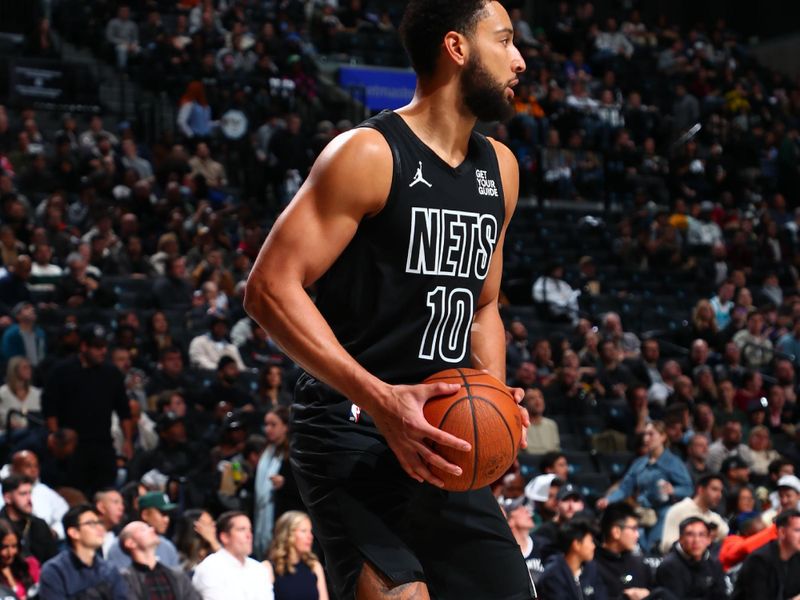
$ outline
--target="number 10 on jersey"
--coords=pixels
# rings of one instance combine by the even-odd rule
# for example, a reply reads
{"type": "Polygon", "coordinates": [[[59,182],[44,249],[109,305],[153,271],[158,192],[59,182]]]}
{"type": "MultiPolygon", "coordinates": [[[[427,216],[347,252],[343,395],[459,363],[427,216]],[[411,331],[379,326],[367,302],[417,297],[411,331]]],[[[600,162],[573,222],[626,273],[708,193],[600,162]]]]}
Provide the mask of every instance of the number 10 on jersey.
{"type": "Polygon", "coordinates": [[[449,291],[443,286],[438,286],[427,294],[427,305],[430,311],[430,317],[422,338],[419,355],[419,359],[430,360],[440,359],[449,363],[457,363],[464,359],[467,349],[468,336],[474,314],[474,299],[470,290],[463,288],[455,288],[449,291]]]}

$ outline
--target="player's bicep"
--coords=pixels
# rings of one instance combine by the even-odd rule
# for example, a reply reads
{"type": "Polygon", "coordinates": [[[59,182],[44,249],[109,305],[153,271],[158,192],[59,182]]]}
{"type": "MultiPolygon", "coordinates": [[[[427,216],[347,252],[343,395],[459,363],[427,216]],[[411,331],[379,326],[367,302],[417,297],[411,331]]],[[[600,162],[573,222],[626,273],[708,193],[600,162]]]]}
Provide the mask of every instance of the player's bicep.
{"type": "Polygon", "coordinates": [[[260,253],[253,270],[257,277],[277,276],[284,281],[288,278],[300,282],[305,288],[314,283],[333,263],[349,243],[363,218],[380,210],[385,202],[391,185],[392,169],[391,151],[382,136],[373,130],[360,129],[333,141],[316,162],[308,178],[293,200],[274,225],[260,253]]]}

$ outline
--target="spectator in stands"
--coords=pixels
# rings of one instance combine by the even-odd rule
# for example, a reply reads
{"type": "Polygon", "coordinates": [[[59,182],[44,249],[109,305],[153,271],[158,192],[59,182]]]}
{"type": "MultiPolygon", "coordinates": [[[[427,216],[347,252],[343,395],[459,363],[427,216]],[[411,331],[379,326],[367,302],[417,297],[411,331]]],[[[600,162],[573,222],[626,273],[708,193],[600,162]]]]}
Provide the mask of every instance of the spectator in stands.
{"type": "Polygon", "coordinates": [[[41,388],[32,385],[33,370],[27,358],[23,356],[15,356],[7,363],[5,382],[0,388],[0,431],[12,432],[26,429],[29,425],[27,417],[28,412],[40,417],[42,411],[41,398],[41,388]]]}
{"type": "Polygon", "coordinates": [[[13,307],[22,302],[32,303],[32,298],[31,293],[26,284],[30,278],[32,265],[30,257],[26,255],[19,255],[16,259],[13,264],[6,264],[6,272],[4,276],[0,277],[0,310],[5,314],[11,314],[13,307]]]}
{"type": "Polygon", "coordinates": [[[229,322],[227,317],[217,312],[208,316],[208,331],[192,339],[189,346],[189,355],[191,363],[195,368],[210,370],[216,370],[222,357],[227,356],[233,359],[240,371],[246,369],[236,346],[228,341],[229,322]]]}
{"type": "Polygon", "coordinates": [[[794,365],[800,365],[800,318],[795,318],[793,322],[791,331],[786,333],[779,338],[777,344],[777,350],[794,358],[794,365]]]}
{"type": "Polygon", "coordinates": [[[181,256],[174,255],[167,258],[164,267],[165,275],[155,281],[153,291],[158,308],[165,309],[187,310],[191,304],[192,288],[186,278],[186,259],[181,256]]]}
{"type": "Polygon", "coordinates": [[[189,176],[193,176],[198,174],[203,176],[209,188],[214,189],[221,188],[227,184],[227,180],[224,166],[212,158],[208,144],[204,140],[197,143],[194,156],[189,160],[189,164],[192,170],[189,176]]]}
{"type": "Polygon", "coordinates": [[[71,308],[97,308],[108,307],[114,304],[115,298],[113,291],[107,289],[102,285],[96,269],[91,269],[87,260],[79,252],[73,252],[66,259],[68,269],[57,286],[56,291],[56,302],[71,308]]]}
{"type": "Polygon", "coordinates": [[[693,490],[691,479],[683,462],[665,447],[667,440],[664,425],[660,420],[648,424],[644,433],[644,445],[647,453],[633,462],[620,483],[618,488],[597,502],[597,509],[602,510],[611,502],[617,502],[633,496],[640,507],[652,509],[657,514],[654,525],[646,529],[642,545],[645,550],[650,550],[660,541],[665,515],[671,504],[688,496],[693,490]]]}
{"type": "Polygon", "coordinates": [[[225,512],[217,519],[217,532],[222,548],[202,561],[195,569],[192,581],[204,600],[226,600],[231,597],[244,598],[255,600],[271,600],[273,596],[273,575],[271,569],[249,557],[252,552],[252,531],[249,518],[241,512],[225,512]]]}
{"type": "Polygon", "coordinates": [[[620,399],[625,398],[627,387],[634,382],[633,377],[628,369],[622,362],[622,352],[615,342],[611,339],[605,339],[600,344],[599,348],[600,352],[601,364],[598,374],[598,380],[604,391],[605,398],[613,399],[620,399]]]}
{"type": "Polygon", "coordinates": [[[184,94],[180,100],[177,118],[177,123],[181,133],[188,139],[207,139],[211,134],[213,125],[211,108],[207,99],[205,85],[200,81],[192,81],[188,85],[184,94]]]}
{"type": "Polygon", "coordinates": [[[755,493],[752,487],[748,485],[744,485],[739,487],[730,497],[728,504],[729,528],[731,534],[740,534],[744,532],[744,526],[745,522],[756,517],[763,524],[760,513],[756,508],[756,500],[755,493]]]}
{"type": "Polygon", "coordinates": [[[733,300],[735,289],[734,285],[729,281],[724,281],[719,287],[716,296],[712,297],[710,301],[715,317],[716,322],[719,330],[724,330],[730,322],[731,316],[731,312],[734,306],[733,300]]]}
{"type": "Polygon", "coordinates": [[[547,562],[552,554],[557,551],[558,543],[558,532],[561,527],[572,521],[576,514],[581,513],[585,507],[584,498],[578,487],[569,483],[565,483],[560,486],[556,495],[556,513],[553,519],[539,525],[536,529],[533,537],[543,559],[547,562]]]}
{"type": "Polygon", "coordinates": [[[569,284],[564,280],[564,266],[554,262],[546,269],[545,274],[539,277],[534,283],[532,293],[534,303],[540,307],[542,314],[552,319],[577,324],[579,317],[578,299],[580,295],[580,291],[573,290],[569,284]]]}
{"type": "Polygon", "coordinates": [[[707,436],[696,432],[690,439],[686,451],[686,459],[685,463],[688,471],[695,485],[700,478],[712,472],[707,463],[709,444],[707,436]]]}
{"type": "Polygon", "coordinates": [[[207,411],[211,411],[220,402],[224,402],[236,409],[253,406],[253,398],[251,394],[245,391],[237,384],[241,373],[234,358],[228,355],[223,355],[219,360],[216,367],[216,378],[210,385],[202,401],[207,411]]]}
{"type": "Polygon", "coordinates": [[[771,525],[776,517],[783,511],[794,509],[800,509],[800,480],[794,475],[782,475],[777,483],[778,505],[766,510],[762,515],[762,519],[767,526],[771,525]]]}
{"type": "Polygon", "coordinates": [[[46,383],[42,399],[43,411],[49,431],[54,432],[63,426],[75,430],[79,439],[77,451],[72,460],[73,472],[69,475],[73,484],[90,494],[98,489],[110,486],[116,479],[116,458],[111,439],[111,413],[116,412],[125,437],[124,454],[129,460],[133,455],[133,427],[130,417],[130,411],[122,376],[116,367],[105,362],[107,351],[107,335],[104,327],[91,323],[82,330],[79,356],[65,359],[54,367],[46,383]]]}
{"type": "Polygon", "coordinates": [[[84,594],[88,597],[104,595],[112,600],[129,600],[129,591],[119,572],[104,560],[98,556],[98,550],[102,547],[104,530],[100,518],[89,505],[81,504],[70,509],[64,517],[63,524],[70,547],[63,551],[50,561],[43,565],[40,581],[40,598],[65,598],[74,597],[84,594]]]}
{"type": "Polygon", "coordinates": [[[134,139],[124,139],[121,144],[121,152],[120,163],[124,170],[132,170],[136,173],[138,181],[151,182],[154,180],[154,173],[151,162],[140,156],[134,139]]]}
{"type": "Polygon", "coordinates": [[[43,360],[46,354],[46,336],[44,330],[36,325],[37,313],[33,304],[29,302],[22,302],[13,307],[12,315],[18,321],[6,329],[3,333],[0,343],[0,352],[6,361],[15,356],[25,356],[29,363],[35,367],[43,360]]]}
{"type": "Polygon", "coordinates": [[[519,545],[534,584],[538,584],[544,569],[542,557],[531,536],[534,525],[528,498],[523,495],[515,498],[504,497],[501,504],[512,534],[519,545]]]}
{"type": "Polygon", "coordinates": [[[560,442],[558,426],[554,420],[544,417],[545,407],[545,401],[541,390],[537,388],[527,388],[523,402],[529,413],[531,422],[527,432],[527,446],[526,451],[533,454],[543,454],[547,452],[560,450],[560,442]]]}
{"type": "Polygon", "coordinates": [[[720,505],[723,494],[723,480],[719,475],[711,474],[703,476],[696,482],[694,497],[687,497],[670,507],[666,514],[660,549],[662,554],[667,554],[679,536],[678,525],[689,517],[694,516],[701,518],[709,525],[712,535],[712,541],[720,541],[729,534],[729,526],[715,510],[720,505]]]}
{"type": "Polygon", "coordinates": [[[543,599],[553,599],[557,598],[566,600],[603,599],[607,597],[605,588],[594,559],[595,551],[595,544],[592,531],[587,521],[577,520],[563,526],[559,532],[559,547],[563,554],[558,554],[553,557],[541,577],[538,591],[543,599]]]}
{"type": "Polygon", "coordinates": [[[796,509],[790,509],[782,512],[776,519],[777,539],[768,543],[755,551],[747,557],[738,575],[732,598],[736,600],[754,599],[795,598],[800,592],[800,528],[800,512],[796,509]]]}
{"type": "Polygon", "coordinates": [[[33,507],[31,497],[33,482],[28,476],[12,474],[2,480],[2,486],[4,506],[0,513],[0,518],[5,519],[11,526],[16,534],[24,554],[32,554],[42,564],[54,556],[58,552],[56,537],[46,522],[33,514],[33,507]]]}
{"type": "Polygon", "coordinates": [[[190,382],[185,373],[182,352],[176,347],[168,347],[160,351],[158,364],[156,369],[152,373],[146,385],[146,391],[150,404],[155,405],[155,397],[163,392],[171,390],[187,390],[191,387],[190,382]]]}
{"type": "Polygon", "coordinates": [[[313,538],[311,522],[306,513],[298,511],[290,511],[279,517],[275,527],[275,535],[270,548],[269,560],[263,563],[268,569],[272,576],[276,600],[288,600],[305,596],[328,600],[328,594],[325,576],[322,565],[312,550],[313,538]]]}
{"type": "Polygon", "coordinates": [[[544,454],[539,462],[539,470],[544,474],[553,473],[562,482],[567,482],[570,470],[567,458],[561,451],[552,451],[544,454]]]}
{"type": "Polygon", "coordinates": [[[742,424],[736,420],[729,420],[724,422],[723,428],[719,439],[712,443],[709,449],[707,464],[709,468],[714,472],[719,471],[725,459],[732,456],[738,456],[745,462],[748,467],[752,465],[753,461],[750,449],[746,445],[742,443],[742,424]]]}
{"type": "Polygon", "coordinates": [[[623,362],[627,366],[635,380],[647,387],[661,381],[660,366],[660,346],[658,341],[654,338],[642,340],[641,353],[639,359],[629,360],[623,362]]]}
{"type": "Polygon", "coordinates": [[[752,474],[761,477],[766,476],[770,463],[776,459],[780,458],[780,454],[772,448],[769,429],[764,425],[753,427],[748,434],[748,446],[751,451],[752,462],[750,469],[752,474]]]}
{"type": "Polygon", "coordinates": [[[711,530],[707,522],[700,517],[692,516],[682,521],[679,526],[679,538],[657,569],[656,578],[658,584],[668,589],[678,598],[689,600],[724,600],[727,596],[724,579],[720,563],[709,555],[708,548],[711,543],[711,530]]]}
{"type": "Polygon", "coordinates": [[[769,364],[773,357],[773,346],[771,341],[767,337],[763,335],[764,321],[763,315],[757,311],[753,311],[748,314],[747,319],[747,326],[745,330],[740,331],[734,335],[733,341],[739,348],[742,354],[746,366],[752,369],[760,369],[764,368],[769,364]]]}
{"type": "Polygon", "coordinates": [[[121,523],[124,516],[124,504],[122,496],[116,489],[108,488],[96,492],[93,498],[95,511],[100,518],[105,530],[105,534],[101,550],[103,558],[108,559],[109,550],[117,540],[116,529],[121,523]]]}
{"type": "Polygon", "coordinates": [[[116,17],[110,20],[107,25],[105,34],[106,40],[114,48],[118,68],[122,70],[126,69],[130,57],[135,57],[140,53],[138,25],[130,19],[130,8],[126,5],[121,5],[118,9],[116,17]]]}
{"type": "Polygon", "coordinates": [[[192,576],[197,565],[209,555],[219,550],[221,546],[217,538],[216,523],[207,511],[199,509],[190,509],[183,513],[177,523],[175,538],[175,544],[179,554],[182,570],[192,576]]]}
{"type": "Polygon", "coordinates": [[[638,547],[639,533],[639,522],[633,509],[628,503],[620,502],[607,505],[600,521],[602,544],[597,550],[594,559],[610,600],[641,600],[649,596],[653,583],[650,569],[636,551],[638,547]]]}
{"type": "Polygon", "coordinates": [[[556,517],[558,501],[557,497],[558,491],[563,483],[554,473],[548,473],[536,477],[529,482],[525,487],[525,495],[533,503],[534,511],[533,518],[537,525],[551,521],[556,517]]]}
{"type": "Polygon", "coordinates": [[[200,600],[200,596],[187,575],[178,568],[166,566],[157,558],[157,549],[163,541],[153,527],[142,521],[133,521],[123,528],[119,537],[120,548],[131,559],[131,564],[122,570],[122,574],[128,585],[132,599],[147,600],[155,595],[160,596],[170,593],[168,597],[192,600],[200,600]]]}
{"type": "MultiPolygon", "coordinates": [[[[170,502],[168,497],[165,493],[158,491],[151,491],[138,498],[138,504],[141,521],[151,527],[159,537],[160,541],[155,551],[159,561],[167,567],[179,567],[180,563],[176,548],[168,538],[164,537],[169,527],[170,519],[170,513],[176,509],[177,505],[170,502]]],[[[124,550],[122,544],[124,540],[121,534],[110,548],[108,554],[108,562],[120,570],[131,566],[130,554],[124,550]]]]}
{"type": "Polygon", "coordinates": [[[31,496],[33,515],[40,518],[46,522],[56,537],[60,540],[64,540],[64,533],[62,525],[62,520],[69,507],[63,497],[48,485],[39,480],[40,472],[39,461],[36,454],[28,450],[20,450],[13,454],[9,465],[2,470],[14,475],[18,475],[26,477],[32,481],[31,496]]]}
{"type": "Polygon", "coordinates": [[[1,585],[0,592],[16,594],[10,598],[26,598],[35,596],[37,592],[41,566],[39,562],[34,556],[24,555],[20,548],[19,539],[15,531],[8,522],[0,519],[0,544],[2,544],[2,552],[0,552],[0,579],[1,585]]]}

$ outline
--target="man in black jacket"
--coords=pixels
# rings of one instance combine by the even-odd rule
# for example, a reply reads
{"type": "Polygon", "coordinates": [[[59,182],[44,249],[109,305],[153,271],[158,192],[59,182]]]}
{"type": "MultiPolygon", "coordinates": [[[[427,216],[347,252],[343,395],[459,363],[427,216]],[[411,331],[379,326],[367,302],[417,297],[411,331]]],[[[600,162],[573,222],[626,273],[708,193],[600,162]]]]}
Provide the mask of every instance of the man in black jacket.
{"type": "Polygon", "coordinates": [[[24,475],[13,474],[2,480],[2,488],[5,505],[0,512],[0,518],[7,520],[15,531],[20,544],[23,555],[32,555],[42,564],[57,554],[58,550],[55,536],[45,521],[33,515],[32,510],[31,492],[33,481],[24,475]]]}
{"type": "Polygon", "coordinates": [[[658,584],[670,590],[675,596],[684,600],[726,600],[727,594],[722,567],[716,559],[711,558],[708,548],[711,542],[711,532],[708,523],[699,517],[688,517],[679,524],[679,538],[658,568],[656,578],[658,584]]]}
{"type": "Polygon", "coordinates": [[[734,593],[732,597],[735,600],[769,600],[789,598],[796,598],[800,593],[800,511],[792,508],[779,514],[775,521],[778,538],[755,551],[746,559],[738,576],[734,593]]]}
{"type": "Polygon", "coordinates": [[[187,575],[180,570],[162,565],[156,558],[156,549],[160,542],[160,538],[153,527],[141,521],[133,521],[124,527],[119,536],[120,548],[132,559],[132,565],[121,571],[131,591],[130,599],[145,600],[156,597],[163,599],[186,600],[200,600],[201,596],[195,589],[187,575]]]}
{"type": "Polygon", "coordinates": [[[606,588],[610,600],[641,600],[649,596],[652,585],[652,577],[649,569],[640,556],[633,554],[639,540],[639,523],[633,508],[625,502],[611,503],[605,510],[600,521],[602,540],[602,545],[595,554],[595,561],[606,588]]]}

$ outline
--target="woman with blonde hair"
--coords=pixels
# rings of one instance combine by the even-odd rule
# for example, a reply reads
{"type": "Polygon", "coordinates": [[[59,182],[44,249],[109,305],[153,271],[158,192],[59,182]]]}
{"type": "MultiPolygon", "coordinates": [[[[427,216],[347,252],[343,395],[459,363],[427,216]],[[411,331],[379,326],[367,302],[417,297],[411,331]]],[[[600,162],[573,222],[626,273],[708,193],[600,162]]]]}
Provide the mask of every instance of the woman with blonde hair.
{"type": "Polygon", "coordinates": [[[312,551],[313,537],[311,522],[307,514],[300,511],[288,511],[278,519],[269,553],[269,561],[264,562],[272,568],[275,600],[329,600],[324,572],[321,563],[312,551]]]}
{"type": "Polygon", "coordinates": [[[718,325],[716,319],[716,314],[710,301],[705,299],[702,299],[697,302],[692,311],[691,322],[687,334],[682,341],[684,345],[688,346],[697,339],[704,339],[713,349],[717,346],[719,335],[718,325]]]}
{"type": "Polygon", "coordinates": [[[0,387],[0,431],[5,431],[7,427],[11,429],[22,429],[27,427],[26,415],[31,412],[37,413],[41,412],[41,389],[31,384],[32,376],[32,368],[28,359],[23,356],[15,356],[10,359],[7,365],[5,384],[0,387]],[[9,414],[13,410],[21,414],[14,413],[9,420],[9,414]]]}

